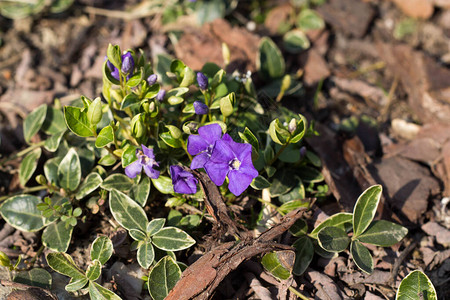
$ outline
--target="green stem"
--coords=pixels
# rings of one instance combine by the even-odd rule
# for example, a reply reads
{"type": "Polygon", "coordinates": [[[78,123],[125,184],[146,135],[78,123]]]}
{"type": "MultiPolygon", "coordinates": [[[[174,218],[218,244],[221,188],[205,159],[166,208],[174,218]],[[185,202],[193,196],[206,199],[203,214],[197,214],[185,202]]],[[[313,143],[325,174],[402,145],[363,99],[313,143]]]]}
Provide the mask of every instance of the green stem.
{"type": "Polygon", "coordinates": [[[298,297],[303,300],[310,300],[310,299],[302,294],[294,288],[291,286],[289,286],[289,290],[293,293],[298,297]]]}
{"type": "Polygon", "coordinates": [[[27,267],[30,269],[32,268],[37,259],[42,253],[44,251],[45,247],[46,246],[42,245],[41,246],[38,250],[34,257],[29,261],[31,262],[29,262],[27,267]]]}
{"type": "Polygon", "coordinates": [[[187,146],[184,140],[182,139],[181,138],[182,148],[184,149],[190,160],[192,162],[193,157],[191,156],[187,149],[187,146]]]}
{"type": "Polygon", "coordinates": [[[269,166],[273,164],[278,158],[287,147],[289,144],[288,142],[282,146],[275,155],[272,159],[266,166],[269,166]]]}
{"type": "Polygon", "coordinates": [[[41,142],[34,144],[17,153],[13,155],[9,156],[0,162],[0,164],[3,164],[9,161],[13,160],[17,158],[25,155],[37,148],[43,146],[45,143],[45,141],[41,141],[41,142]]]}
{"type": "Polygon", "coordinates": [[[47,189],[49,187],[47,186],[34,186],[36,187],[27,188],[21,191],[8,195],[0,197],[0,202],[1,202],[15,195],[31,193],[34,192],[47,189]]]}

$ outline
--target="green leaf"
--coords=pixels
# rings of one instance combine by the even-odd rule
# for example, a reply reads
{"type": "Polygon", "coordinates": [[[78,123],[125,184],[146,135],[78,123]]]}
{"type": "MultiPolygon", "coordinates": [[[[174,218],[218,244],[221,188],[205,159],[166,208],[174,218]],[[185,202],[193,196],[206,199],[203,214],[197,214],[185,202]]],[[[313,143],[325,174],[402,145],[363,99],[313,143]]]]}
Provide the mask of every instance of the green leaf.
{"type": "Polygon", "coordinates": [[[365,272],[369,274],[372,273],[373,269],[373,260],[371,255],[368,249],[362,244],[359,241],[355,240],[351,242],[350,249],[351,254],[355,263],[358,267],[360,269],[365,272]]]}
{"type": "Polygon", "coordinates": [[[272,183],[269,189],[270,193],[272,197],[276,197],[287,193],[291,190],[296,186],[298,185],[298,178],[295,176],[290,172],[285,169],[280,169],[282,170],[279,170],[274,174],[272,183]]]}
{"type": "Polygon", "coordinates": [[[56,158],[49,159],[44,165],[44,173],[48,182],[53,184],[58,185],[58,165],[59,167],[61,160],[62,162],[62,157],[54,157],[56,158]]]}
{"type": "Polygon", "coordinates": [[[43,124],[44,123],[47,111],[47,106],[46,104],[42,104],[30,113],[25,119],[23,125],[23,130],[25,141],[28,143],[30,143],[31,138],[37,133],[43,124]]]}
{"type": "Polygon", "coordinates": [[[101,99],[102,98],[98,97],[89,105],[87,112],[87,119],[90,125],[96,125],[101,121],[103,113],[102,110],[102,104],[101,99]]]}
{"type": "Polygon", "coordinates": [[[269,181],[262,176],[260,175],[259,175],[255,178],[254,178],[251,184],[251,187],[257,190],[261,190],[267,188],[269,188],[271,185],[269,181]]]}
{"type": "Polygon", "coordinates": [[[39,268],[34,268],[28,271],[21,271],[15,275],[13,281],[15,282],[24,284],[32,286],[40,287],[46,289],[50,289],[52,284],[52,277],[49,272],[43,269],[39,268]]]}
{"type": "Polygon", "coordinates": [[[324,179],[324,177],[320,171],[311,167],[309,167],[303,166],[297,170],[297,174],[300,176],[301,180],[305,182],[312,183],[322,182],[324,179]]]}
{"type": "Polygon", "coordinates": [[[113,142],[114,142],[114,132],[113,128],[109,125],[105,127],[99,132],[99,134],[95,142],[95,146],[98,148],[102,148],[113,142]]]}
{"type": "Polygon", "coordinates": [[[129,234],[134,240],[139,241],[145,241],[147,240],[147,236],[143,231],[136,229],[131,229],[130,231],[129,229],[129,234]]]}
{"type": "Polygon", "coordinates": [[[350,213],[338,213],[329,217],[324,221],[314,228],[312,232],[308,235],[312,238],[317,239],[317,235],[320,230],[326,227],[336,227],[341,229],[347,232],[352,228],[352,216],[354,216],[350,213]]]}
{"type": "Polygon", "coordinates": [[[354,238],[356,238],[364,232],[372,221],[375,215],[382,193],[382,189],[381,185],[374,185],[365,190],[359,197],[355,205],[353,213],[353,226],[354,238]]]}
{"type": "Polygon", "coordinates": [[[133,184],[133,182],[130,178],[123,174],[117,173],[116,173],[109,176],[105,179],[101,185],[102,188],[109,191],[112,191],[113,189],[124,192],[130,190],[133,184]]]}
{"type": "Polygon", "coordinates": [[[267,37],[263,37],[260,42],[259,49],[256,62],[258,71],[262,73],[265,78],[270,79],[281,77],[285,74],[285,62],[280,50],[276,45],[271,39],[267,37]]]}
{"type": "Polygon", "coordinates": [[[291,274],[292,262],[288,266],[283,259],[282,255],[287,256],[293,261],[294,259],[294,255],[293,251],[278,251],[276,252],[270,252],[264,255],[261,262],[265,269],[269,271],[272,275],[281,280],[285,280],[289,278],[291,274]]]}
{"type": "Polygon", "coordinates": [[[174,193],[173,188],[172,179],[166,176],[161,176],[161,175],[156,179],[151,179],[153,184],[158,191],[164,194],[172,194],[174,193]]]}
{"type": "Polygon", "coordinates": [[[97,283],[90,280],[89,285],[89,293],[91,300],[123,300],[113,292],[103,287],[97,283]]]}
{"type": "Polygon", "coordinates": [[[42,236],[42,243],[48,248],[55,251],[62,252],[66,252],[69,246],[71,239],[74,226],[66,226],[66,222],[61,221],[52,223],[44,229],[42,236]]]}
{"type": "Polygon", "coordinates": [[[257,153],[259,150],[259,143],[257,138],[256,137],[248,127],[246,127],[243,133],[240,132],[238,133],[241,139],[246,142],[252,145],[252,146],[256,151],[257,153]]]}
{"type": "Polygon", "coordinates": [[[111,212],[115,220],[123,227],[129,230],[134,229],[138,229],[145,232],[148,221],[147,217],[144,210],[133,200],[124,194],[114,189],[110,193],[109,203],[111,212]]]}
{"type": "Polygon", "coordinates": [[[136,104],[139,104],[141,100],[138,95],[137,95],[133,93],[129,93],[131,94],[126,95],[121,104],[121,105],[120,109],[123,110],[127,108],[136,104]]]}
{"type": "Polygon", "coordinates": [[[120,47],[117,45],[115,45],[109,44],[107,50],[107,57],[110,62],[118,69],[120,70],[122,65],[122,53],[121,55],[120,47]]]}
{"type": "Polygon", "coordinates": [[[278,199],[281,203],[286,203],[290,201],[297,200],[301,200],[305,199],[305,190],[304,186],[299,178],[297,176],[298,180],[298,186],[294,187],[289,193],[282,195],[279,196],[278,199]]]}
{"type": "Polygon", "coordinates": [[[402,226],[388,221],[382,220],[377,220],[372,222],[369,226],[357,239],[359,241],[363,243],[367,243],[379,246],[386,247],[392,246],[400,241],[405,237],[408,232],[406,228],[402,226]]]}
{"type": "Polygon", "coordinates": [[[312,242],[310,238],[306,236],[302,236],[292,245],[296,250],[296,257],[295,262],[293,268],[293,273],[298,276],[304,273],[310,264],[313,258],[314,254],[314,247],[312,242]]]}
{"type": "Polygon", "coordinates": [[[437,300],[437,294],[434,286],[428,277],[422,271],[416,270],[409,273],[401,282],[396,294],[396,300],[409,300],[413,299],[424,300],[437,300]]]}
{"type": "Polygon", "coordinates": [[[37,231],[41,229],[45,226],[45,221],[41,213],[37,208],[37,204],[41,203],[41,201],[38,197],[24,194],[25,195],[18,195],[8,198],[0,207],[0,213],[5,221],[9,224],[15,228],[20,230],[29,232],[33,232],[37,231]]]}
{"type": "Polygon", "coordinates": [[[298,27],[303,30],[308,30],[321,29],[325,27],[325,24],[323,20],[314,10],[308,9],[302,9],[302,10],[298,16],[296,22],[297,27],[298,27]]]}
{"type": "Polygon", "coordinates": [[[102,157],[98,162],[99,165],[108,166],[110,166],[116,163],[117,159],[113,154],[109,153],[108,154],[102,157]]]}
{"type": "Polygon", "coordinates": [[[308,38],[304,32],[300,30],[292,30],[288,32],[283,36],[283,43],[284,47],[288,52],[296,54],[308,49],[310,46],[310,42],[308,38]]]}
{"type": "Polygon", "coordinates": [[[71,256],[65,253],[59,252],[56,252],[47,254],[46,259],[49,266],[55,271],[66,276],[70,277],[74,279],[79,279],[86,278],[84,274],[75,264],[71,256]]]}
{"type": "Polygon", "coordinates": [[[175,285],[181,277],[181,271],[179,267],[175,261],[169,256],[165,256],[153,267],[149,275],[148,280],[148,286],[149,292],[151,296],[154,300],[163,300],[167,296],[169,292],[175,285]]]}
{"type": "Polygon", "coordinates": [[[91,259],[94,260],[98,260],[103,265],[109,260],[113,252],[113,246],[112,242],[108,237],[104,236],[98,236],[94,241],[91,246],[90,253],[91,259]]]}
{"type": "Polygon", "coordinates": [[[320,246],[324,249],[328,251],[335,252],[340,252],[345,250],[348,246],[350,239],[345,231],[340,228],[336,227],[326,227],[319,231],[318,236],[318,241],[320,246]]]}
{"type": "Polygon", "coordinates": [[[142,176],[142,178],[139,184],[134,184],[130,192],[130,197],[143,207],[144,207],[150,194],[151,185],[150,183],[150,179],[146,176],[142,176]]]}
{"type": "Polygon", "coordinates": [[[308,228],[308,226],[305,220],[301,219],[299,219],[289,228],[289,232],[294,236],[299,237],[307,234],[308,228]]]}
{"type": "Polygon", "coordinates": [[[122,155],[122,167],[124,168],[131,164],[133,162],[137,160],[136,153],[137,146],[129,145],[124,149],[124,151],[122,155]]]}
{"type": "Polygon", "coordinates": [[[182,230],[174,227],[167,227],[160,230],[152,236],[152,241],[155,246],[162,250],[169,251],[175,251],[182,250],[188,248],[194,244],[195,244],[195,240],[182,230]]]}
{"type": "Polygon", "coordinates": [[[309,202],[300,200],[293,200],[282,204],[277,210],[282,214],[285,214],[300,207],[307,207],[309,206],[309,202]]]}
{"type": "Polygon", "coordinates": [[[83,198],[89,194],[94,191],[102,184],[102,180],[101,176],[97,173],[96,172],[92,172],[87,176],[78,190],[76,195],[76,199],[79,200],[83,198]]]}
{"type": "Polygon", "coordinates": [[[151,237],[152,236],[158,232],[164,227],[165,223],[166,220],[163,218],[158,218],[154,219],[147,224],[146,231],[147,235],[151,237]]]}
{"type": "Polygon", "coordinates": [[[57,133],[56,133],[47,139],[44,143],[44,147],[47,151],[51,152],[55,152],[58,148],[60,144],[61,140],[64,135],[66,131],[65,129],[61,131],[57,133]]]}
{"type": "Polygon", "coordinates": [[[151,242],[145,242],[138,247],[137,254],[137,260],[140,266],[144,268],[144,269],[148,269],[150,267],[154,260],[155,256],[154,249],[151,242]]]}
{"type": "Polygon", "coordinates": [[[38,162],[39,159],[42,153],[41,148],[37,148],[25,156],[21,163],[19,170],[19,179],[21,186],[25,186],[28,181],[32,176],[36,169],[38,162]]]}
{"type": "Polygon", "coordinates": [[[47,109],[45,120],[41,128],[42,131],[49,135],[56,135],[56,134],[66,130],[67,128],[64,118],[64,116],[63,112],[59,109],[49,106],[47,109]]]}
{"type": "Polygon", "coordinates": [[[101,275],[101,271],[102,265],[99,260],[94,260],[92,265],[89,265],[86,272],[86,275],[88,279],[93,281],[97,280],[100,276],[101,275]]]}
{"type": "Polygon", "coordinates": [[[69,292],[75,292],[85,287],[85,285],[89,282],[88,278],[84,277],[76,279],[73,278],[71,279],[68,285],[66,285],[65,290],[69,292]]]}
{"type": "Polygon", "coordinates": [[[95,135],[95,131],[92,127],[88,120],[87,115],[81,108],[76,107],[64,106],[64,115],[67,127],[74,133],[79,136],[84,137],[89,137],[95,135]]]}
{"type": "Polygon", "coordinates": [[[58,168],[57,172],[59,185],[63,188],[72,191],[76,190],[80,182],[81,178],[81,166],[79,157],[77,153],[74,148],[71,148],[66,155],[62,160],[58,168]]]}
{"type": "Polygon", "coordinates": [[[173,148],[180,148],[182,147],[182,143],[180,139],[174,139],[170,133],[170,132],[164,132],[160,134],[160,138],[169,146],[173,148]]]}

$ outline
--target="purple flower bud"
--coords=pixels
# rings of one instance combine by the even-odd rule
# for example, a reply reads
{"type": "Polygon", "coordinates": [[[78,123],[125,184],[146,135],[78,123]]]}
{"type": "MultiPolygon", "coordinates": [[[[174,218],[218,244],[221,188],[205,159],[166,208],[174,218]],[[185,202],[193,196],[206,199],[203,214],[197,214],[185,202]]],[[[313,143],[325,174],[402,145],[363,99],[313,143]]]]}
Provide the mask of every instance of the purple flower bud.
{"type": "Polygon", "coordinates": [[[193,104],[195,112],[195,114],[200,115],[204,115],[208,113],[209,111],[209,109],[207,105],[200,101],[195,101],[193,104]]]}
{"type": "Polygon", "coordinates": [[[112,72],[116,69],[114,65],[108,60],[107,61],[107,66],[110,70],[112,72]]]}
{"type": "Polygon", "coordinates": [[[307,150],[305,146],[304,146],[300,148],[300,156],[303,157],[306,155],[307,150]]]}
{"type": "Polygon", "coordinates": [[[202,90],[206,90],[208,87],[208,79],[203,73],[199,72],[197,74],[197,81],[200,89],[202,90]]]}
{"type": "Polygon", "coordinates": [[[114,67],[114,70],[111,72],[111,76],[117,80],[121,80],[120,79],[119,69],[118,69],[114,67]]]}
{"type": "Polygon", "coordinates": [[[122,72],[126,74],[131,73],[134,68],[134,60],[132,54],[129,52],[125,53],[127,54],[122,55],[122,72]]]}
{"type": "Polygon", "coordinates": [[[157,80],[157,78],[158,78],[156,74],[151,74],[153,75],[150,75],[147,79],[148,84],[151,85],[155,84],[157,80]]]}
{"type": "Polygon", "coordinates": [[[162,89],[162,90],[159,91],[156,97],[157,100],[161,102],[163,101],[166,94],[166,91],[162,89]]]}

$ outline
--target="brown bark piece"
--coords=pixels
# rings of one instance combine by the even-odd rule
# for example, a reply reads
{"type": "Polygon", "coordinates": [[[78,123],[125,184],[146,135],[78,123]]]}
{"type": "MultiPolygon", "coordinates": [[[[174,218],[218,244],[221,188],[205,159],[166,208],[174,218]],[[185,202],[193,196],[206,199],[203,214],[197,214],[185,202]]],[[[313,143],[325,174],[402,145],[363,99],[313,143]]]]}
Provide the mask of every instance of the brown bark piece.
{"type": "Polygon", "coordinates": [[[426,57],[423,53],[413,50],[409,45],[393,45],[380,42],[377,45],[380,55],[387,64],[388,68],[399,78],[405,90],[408,94],[408,100],[411,107],[423,123],[430,123],[441,122],[446,124],[450,124],[450,104],[450,94],[449,90],[450,82],[450,70],[446,69],[430,58],[426,57]]]}
{"type": "Polygon", "coordinates": [[[264,22],[265,27],[266,27],[271,35],[275,35],[280,34],[280,28],[284,24],[289,24],[289,20],[290,16],[294,11],[293,7],[289,3],[285,3],[285,4],[277,6],[270,10],[264,22]]]}
{"type": "Polygon", "coordinates": [[[200,30],[197,28],[186,28],[183,35],[175,47],[176,56],[180,59],[187,65],[193,69],[200,70],[206,62],[213,62],[220,66],[223,65],[222,48],[222,43],[226,43],[230,49],[231,57],[230,66],[237,66],[240,70],[244,71],[248,70],[255,71],[255,67],[256,55],[258,50],[259,38],[245,29],[233,27],[224,19],[217,19],[211,23],[204,24],[200,30]]]}
{"type": "Polygon", "coordinates": [[[412,223],[416,223],[422,214],[426,211],[429,197],[438,193],[440,189],[438,181],[432,176],[427,168],[404,158],[398,157],[392,157],[388,158],[383,158],[380,162],[369,166],[369,170],[378,183],[382,183],[385,190],[386,201],[397,211],[412,223]]]}
{"type": "Polygon", "coordinates": [[[367,31],[368,27],[375,15],[375,11],[369,3],[357,0],[332,0],[318,7],[318,11],[323,17],[326,22],[332,25],[332,26],[336,31],[343,32],[345,35],[352,36],[359,38],[363,37],[367,31]]]}
{"type": "Polygon", "coordinates": [[[402,10],[407,16],[415,18],[427,19],[432,16],[434,9],[432,1],[428,0],[392,0],[400,10],[402,10]]]}
{"type": "Polygon", "coordinates": [[[305,84],[309,86],[315,85],[321,80],[325,79],[331,74],[326,62],[324,58],[314,49],[310,49],[303,57],[304,62],[301,64],[304,65],[304,74],[303,79],[305,84]]]}

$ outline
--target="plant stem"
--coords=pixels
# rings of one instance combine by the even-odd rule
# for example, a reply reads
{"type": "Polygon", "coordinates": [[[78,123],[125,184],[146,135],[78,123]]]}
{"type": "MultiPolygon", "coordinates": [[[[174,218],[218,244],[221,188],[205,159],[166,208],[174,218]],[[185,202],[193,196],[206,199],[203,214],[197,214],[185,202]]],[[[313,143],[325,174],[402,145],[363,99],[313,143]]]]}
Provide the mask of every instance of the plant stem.
{"type": "Polygon", "coordinates": [[[291,286],[289,286],[289,290],[293,293],[298,297],[303,300],[309,300],[311,299],[307,297],[302,294],[294,288],[291,286]]]}
{"type": "Polygon", "coordinates": [[[41,141],[41,142],[34,144],[15,154],[7,157],[4,160],[0,161],[0,164],[3,164],[7,162],[15,159],[18,157],[24,156],[25,155],[37,148],[43,146],[45,143],[45,141],[41,141]]]}
{"type": "Polygon", "coordinates": [[[9,195],[7,195],[0,197],[0,202],[4,201],[5,200],[10,197],[15,196],[13,195],[24,194],[34,192],[47,189],[49,187],[47,186],[37,186],[33,187],[27,188],[19,192],[14,193],[9,195]]]}
{"type": "Polygon", "coordinates": [[[269,166],[273,164],[278,158],[287,147],[290,144],[288,143],[287,143],[283,145],[278,151],[272,159],[266,166],[269,166]]]}
{"type": "Polygon", "coordinates": [[[41,246],[38,250],[36,254],[30,261],[27,266],[30,270],[31,269],[39,256],[40,256],[45,248],[44,244],[43,246],[42,244],[41,246]]]}

